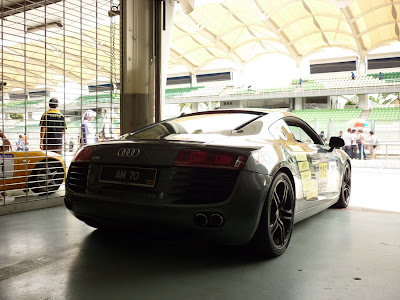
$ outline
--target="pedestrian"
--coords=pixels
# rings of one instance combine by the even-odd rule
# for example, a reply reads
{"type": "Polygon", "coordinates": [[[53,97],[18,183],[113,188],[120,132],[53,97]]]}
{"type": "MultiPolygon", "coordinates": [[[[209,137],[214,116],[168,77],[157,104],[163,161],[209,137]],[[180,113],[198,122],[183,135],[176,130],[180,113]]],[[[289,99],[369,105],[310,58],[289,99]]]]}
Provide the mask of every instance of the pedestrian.
{"type": "Polygon", "coordinates": [[[348,128],[347,132],[343,133],[342,138],[343,139],[345,143],[344,147],[344,151],[351,157],[352,157],[351,142],[351,128],[348,128]]]}
{"type": "Polygon", "coordinates": [[[0,136],[2,143],[1,147],[1,151],[11,151],[12,149],[11,144],[7,137],[5,135],[1,130],[0,128],[0,136]]]}
{"type": "Polygon", "coordinates": [[[357,138],[357,142],[359,154],[359,158],[361,161],[362,157],[363,157],[365,161],[367,158],[365,151],[365,147],[364,146],[365,142],[365,138],[363,134],[363,130],[361,129],[358,130],[357,138]]]}
{"type": "Polygon", "coordinates": [[[27,135],[25,132],[22,136],[22,138],[21,138],[24,145],[25,152],[26,151],[30,150],[29,149],[28,144],[29,144],[27,135]]]}
{"type": "Polygon", "coordinates": [[[381,71],[379,74],[379,80],[382,80],[383,79],[383,75],[381,71]]]}
{"type": "Polygon", "coordinates": [[[69,142],[69,152],[73,152],[74,148],[74,142],[72,137],[69,142]]]}
{"type": "Polygon", "coordinates": [[[58,99],[52,97],[49,101],[49,110],[43,114],[40,123],[41,128],[40,137],[40,150],[49,150],[56,153],[61,154],[62,150],[63,141],[64,133],[66,128],[66,124],[64,115],[57,109],[58,105],[58,99]]]}
{"type": "Polygon", "coordinates": [[[324,131],[321,131],[319,135],[321,139],[325,142],[326,140],[326,138],[324,134],[324,131]]]}
{"type": "Polygon", "coordinates": [[[356,159],[357,157],[357,134],[355,129],[354,128],[351,132],[351,157],[352,159],[356,159]]]}
{"type": "Polygon", "coordinates": [[[81,146],[92,144],[97,142],[96,131],[95,127],[94,126],[93,121],[96,115],[96,112],[92,110],[87,110],[84,114],[82,124],[81,126],[80,141],[81,146]]]}
{"type": "Polygon", "coordinates": [[[355,76],[354,72],[351,72],[351,76],[352,80],[355,80],[355,76]]]}
{"type": "Polygon", "coordinates": [[[369,147],[370,149],[370,153],[372,157],[372,159],[375,159],[376,157],[376,148],[378,147],[379,143],[376,136],[375,135],[373,131],[371,131],[369,132],[370,136],[370,143],[369,147]]]}
{"type": "Polygon", "coordinates": [[[302,83],[302,79],[300,77],[299,81],[299,85],[301,89],[302,83]]]}
{"type": "Polygon", "coordinates": [[[22,134],[19,134],[19,137],[16,143],[17,149],[15,150],[20,151],[25,151],[25,148],[24,143],[22,138],[22,134]]]}

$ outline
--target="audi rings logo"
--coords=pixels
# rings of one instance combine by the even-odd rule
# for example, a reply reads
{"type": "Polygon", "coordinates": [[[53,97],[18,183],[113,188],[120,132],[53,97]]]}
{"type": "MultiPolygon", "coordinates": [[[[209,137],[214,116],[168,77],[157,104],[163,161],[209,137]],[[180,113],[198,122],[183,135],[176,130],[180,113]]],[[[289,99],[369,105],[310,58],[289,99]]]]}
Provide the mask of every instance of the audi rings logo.
{"type": "Polygon", "coordinates": [[[136,157],[140,154],[140,150],[136,148],[120,148],[117,153],[118,157],[126,157],[131,158],[136,157]]]}

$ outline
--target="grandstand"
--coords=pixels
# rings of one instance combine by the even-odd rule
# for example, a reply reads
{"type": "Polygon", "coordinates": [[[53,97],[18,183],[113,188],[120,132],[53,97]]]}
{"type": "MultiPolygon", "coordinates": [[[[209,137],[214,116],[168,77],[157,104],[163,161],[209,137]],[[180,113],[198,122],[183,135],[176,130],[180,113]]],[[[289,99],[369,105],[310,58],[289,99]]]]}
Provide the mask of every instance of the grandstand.
{"type": "Polygon", "coordinates": [[[336,121],[347,121],[356,118],[360,118],[362,112],[362,108],[355,108],[351,109],[329,109],[307,110],[295,110],[291,111],[298,116],[306,121],[311,121],[318,120],[321,122],[326,122],[329,120],[336,121]]]}
{"type": "Polygon", "coordinates": [[[377,107],[379,108],[373,108],[370,113],[369,118],[371,120],[379,120],[379,121],[383,120],[388,121],[400,121],[400,107],[381,107],[383,108],[377,107]]]}
{"type": "Polygon", "coordinates": [[[205,97],[220,98],[209,100],[210,101],[240,100],[249,95],[254,95],[255,99],[266,98],[297,97],[319,95],[324,95],[328,96],[333,95],[353,94],[362,93],[387,93],[398,92],[400,89],[400,72],[383,73],[383,79],[379,80],[379,73],[370,74],[358,76],[353,80],[348,76],[304,79],[300,88],[299,79],[292,80],[290,85],[281,87],[255,89],[229,85],[225,83],[223,84],[209,87],[203,86],[166,89],[165,93],[166,103],[199,102],[203,102],[205,97]]]}

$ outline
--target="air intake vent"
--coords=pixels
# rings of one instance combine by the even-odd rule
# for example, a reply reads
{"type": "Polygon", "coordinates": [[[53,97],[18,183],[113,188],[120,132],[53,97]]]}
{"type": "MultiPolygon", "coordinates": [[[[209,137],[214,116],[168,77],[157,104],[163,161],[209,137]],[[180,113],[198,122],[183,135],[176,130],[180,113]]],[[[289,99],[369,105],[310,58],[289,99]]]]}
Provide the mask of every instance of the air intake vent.
{"type": "Polygon", "coordinates": [[[67,188],[75,192],[80,193],[86,193],[88,177],[89,163],[71,163],[68,173],[67,182],[67,188]]]}
{"type": "Polygon", "coordinates": [[[236,182],[239,172],[234,170],[203,169],[199,168],[177,168],[173,175],[173,180],[171,180],[172,185],[170,190],[169,197],[177,199],[173,203],[186,204],[202,204],[224,202],[230,195],[236,182]]]}

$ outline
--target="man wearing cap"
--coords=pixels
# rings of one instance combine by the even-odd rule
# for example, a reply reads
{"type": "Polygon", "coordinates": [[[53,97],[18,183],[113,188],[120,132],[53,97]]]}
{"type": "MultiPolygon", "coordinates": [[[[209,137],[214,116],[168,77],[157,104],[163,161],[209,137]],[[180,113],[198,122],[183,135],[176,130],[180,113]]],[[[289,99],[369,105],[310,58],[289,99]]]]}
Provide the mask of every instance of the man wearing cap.
{"type": "Polygon", "coordinates": [[[40,123],[41,128],[40,137],[40,148],[43,150],[49,150],[61,154],[62,150],[63,140],[64,133],[66,128],[65,118],[63,114],[57,109],[58,105],[58,100],[55,98],[51,98],[49,102],[49,106],[50,108],[47,112],[43,114],[40,123]]]}

